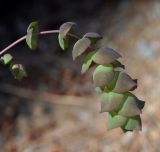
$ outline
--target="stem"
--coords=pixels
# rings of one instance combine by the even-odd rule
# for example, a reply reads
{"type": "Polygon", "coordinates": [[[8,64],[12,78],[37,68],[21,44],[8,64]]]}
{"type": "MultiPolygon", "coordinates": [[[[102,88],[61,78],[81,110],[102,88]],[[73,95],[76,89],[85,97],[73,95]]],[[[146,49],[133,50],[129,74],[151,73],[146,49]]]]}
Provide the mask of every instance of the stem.
{"type": "MultiPolygon", "coordinates": [[[[19,43],[26,39],[27,35],[23,36],[14,42],[12,43],[8,46],[2,50],[0,52],[0,56],[13,47],[19,43]]],[[[47,31],[43,31],[39,32],[39,35],[44,35],[56,33],[59,33],[59,30],[51,30],[47,31]]],[[[79,37],[73,34],[69,33],[68,35],[77,39],[79,39],[79,37]]]]}
{"type": "Polygon", "coordinates": [[[26,35],[22,37],[17,40],[4,49],[1,51],[0,50],[0,55],[1,55],[14,46],[22,41],[26,39],[26,35]]]}

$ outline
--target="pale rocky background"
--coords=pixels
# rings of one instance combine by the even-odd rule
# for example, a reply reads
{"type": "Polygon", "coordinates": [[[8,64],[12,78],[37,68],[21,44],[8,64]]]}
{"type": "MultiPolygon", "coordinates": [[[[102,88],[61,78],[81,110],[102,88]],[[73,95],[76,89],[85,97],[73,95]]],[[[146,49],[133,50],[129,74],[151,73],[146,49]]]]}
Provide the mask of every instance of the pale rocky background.
{"type": "Polygon", "coordinates": [[[9,51],[16,57],[17,61],[24,64],[30,76],[22,82],[15,81],[5,67],[1,65],[0,70],[1,85],[0,88],[0,107],[1,111],[0,122],[0,152],[159,152],[160,134],[160,103],[159,99],[160,95],[160,85],[159,81],[160,73],[159,67],[160,63],[160,1],[148,0],[135,0],[107,1],[93,0],[69,1],[65,0],[49,1],[25,1],[23,2],[17,1],[12,5],[8,6],[4,0],[0,1],[0,7],[4,9],[1,14],[0,29],[0,47],[3,48],[10,42],[23,35],[30,21],[35,20],[39,20],[42,29],[51,29],[58,28],[60,24],[66,21],[72,21],[77,22],[80,33],[84,33],[90,31],[95,31],[105,36],[99,45],[104,46],[108,46],[120,52],[123,58],[121,60],[126,66],[126,72],[130,74],[133,78],[138,78],[138,87],[134,92],[138,97],[146,102],[142,116],[143,127],[141,132],[129,132],[125,134],[119,129],[107,130],[107,113],[100,114],[100,102],[99,95],[94,90],[90,72],[84,76],[80,76],[80,62],[73,63],[71,56],[71,48],[64,52],[59,48],[56,36],[50,36],[42,37],[37,52],[28,51],[28,49],[23,43],[9,51]]]}

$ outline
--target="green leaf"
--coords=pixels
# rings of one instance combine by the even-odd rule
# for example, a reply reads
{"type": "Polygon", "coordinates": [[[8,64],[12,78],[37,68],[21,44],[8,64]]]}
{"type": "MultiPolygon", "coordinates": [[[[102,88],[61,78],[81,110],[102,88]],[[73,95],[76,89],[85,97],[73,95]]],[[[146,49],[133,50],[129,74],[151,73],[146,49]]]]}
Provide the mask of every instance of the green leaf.
{"type": "Polygon", "coordinates": [[[38,26],[38,22],[34,22],[30,23],[30,24],[27,30],[26,42],[29,47],[29,48],[33,50],[37,48],[38,38],[39,30],[38,26]]]}
{"type": "Polygon", "coordinates": [[[1,59],[1,61],[4,62],[2,63],[6,65],[11,63],[13,60],[13,56],[10,54],[6,54],[2,56],[1,59]]]}
{"type": "Polygon", "coordinates": [[[117,115],[117,114],[113,112],[109,112],[108,115],[108,128],[111,129],[123,126],[127,121],[127,118],[120,115],[117,115]]]}
{"type": "Polygon", "coordinates": [[[22,64],[14,64],[12,65],[11,66],[11,71],[15,79],[20,80],[25,77],[27,76],[26,72],[22,64]]]}
{"type": "Polygon", "coordinates": [[[85,57],[83,62],[82,67],[81,73],[84,74],[89,68],[92,63],[94,55],[95,55],[96,51],[92,51],[94,52],[89,52],[85,57]]]}
{"type": "Polygon", "coordinates": [[[71,30],[73,26],[74,25],[76,24],[72,22],[67,22],[65,23],[60,26],[58,38],[60,46],[64,51],[67,47],[68,49],[69,35],[68,34],[71,30]]]}
{"type": "Polygon", "coordinates": [[[93,73],[93,80],[96,87],[104,87],[109,83],[110,83],[114,76],[114,74],[113,67],[110,65],[106,66],[102,65],[98,65],[100,66],[97,66],[93,73]]]}
{"type": "Polygon", "coordinates": [[[135,116],[141,114],[141,110],[137,103],[137,98],[132,96],[128,96],[126,100],[125,100],[123,105],[119,111],[118,114],[123,116],[130,117],[135,116]]]}
{"type": "Polygon", "coordinates": [[[91,43],[91,41],[87,38],[81,38],[83,39],[79,39],[75,44],[73,48],[72,54],[73,58],[73,60],[74,60],[83,53],[90,47],[91,43]]]}
{"type": "Polygon", "coordinates": [[[144,107],[145,103],[145,101],[139,100],[133,93],[129,92],[124,92],[126,93],[123,93],[125,97],[125,101],[128,97],[129,96],[134,97],[136,99],[137,105],[141,111],[144,107]]]}
{"type": "Polygon", "coordinates": [[[59,44],[63,51],[64,50],[67,48],[68,48],[69,37],[63,38],[63,40],[59,34],[58,36],[59,44]]]}
{"type": "Polygon", "coordinates": [[[129,75],[124,72],[120,72],[120,73],[117,80],[116,84],[113,90],[113,92],[122,93],[129,91],[130,91],[134,90],[137,86],[137,85],[136,81],[132,79],[129,75]]]}
{"type": "Polygon", "coordinates": [[[94,59],[93,59],[95,63],[100,64],[109,64],[116,60],[117,59],[121,57],[121,55],[112,49],[110,48],[108,48],[103,47],[99,49],[95,55],[94,59]]]}
{"type": "Polygon", "coordinates": [[[115,86],[120,73],[120,71],[114,71],[115,73],[113,78],[111,82],[109,83],[108,83],[107,87],[111,92],[115,86]]]}
{"type": "Polygon", "coordinates": [[[123,128],[127,131],[137,130],[141,130],[142,128],[141,120],[140,116],[134,116],[136,117],[129,118],[125,126],[121,127],[123,128]]]}
{"type": "Polygon", "coordinates": [[[118,111],[121,106],[122,105],[124,101],[123,98],[124,100],[124,96],[123,94],[113,93],[115,92],[110,92],[108,93],[104,92],[101,96],[101,112],[113,112],[118,111]]]}
{"type": "Polygon", "coordinates": [[[59,34],[62,39],[64,39],[71,30],[74,25],[76,25],[76,23],[72,22],[67,22],[61,25],[59,30],[59,34]]]}
{"type": "Polygon", "coordinates": [[[86,33],[83,37],[85,37],[91,40],[93,42],[91,43],[95,43],[99,40],[102,39],[102,36],[97,33],[91,32],[86,33]]]}

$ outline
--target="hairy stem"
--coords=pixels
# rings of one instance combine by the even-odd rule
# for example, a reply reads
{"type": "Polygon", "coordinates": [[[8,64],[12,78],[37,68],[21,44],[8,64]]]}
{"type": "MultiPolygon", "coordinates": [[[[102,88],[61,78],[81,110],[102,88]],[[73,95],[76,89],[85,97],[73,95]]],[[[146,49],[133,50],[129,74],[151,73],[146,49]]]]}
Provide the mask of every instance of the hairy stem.
{"type": "MultiPolygon", "coordinates": [[[[27,35],[23,36],[14,42],[12,43],[8,46],[2,50],[0,52],[0,56],[13,47],[24,40],[25,40],[27,35]]],[[[39,35],[44,35],[56,33],[59,33],[59,30],[51,30],[47,31],[43,31],[39,32],[39,35]]],[[[74,38],[78,39],[80,38],[76,35],[69,33],[68,35],[74,38]]]]}

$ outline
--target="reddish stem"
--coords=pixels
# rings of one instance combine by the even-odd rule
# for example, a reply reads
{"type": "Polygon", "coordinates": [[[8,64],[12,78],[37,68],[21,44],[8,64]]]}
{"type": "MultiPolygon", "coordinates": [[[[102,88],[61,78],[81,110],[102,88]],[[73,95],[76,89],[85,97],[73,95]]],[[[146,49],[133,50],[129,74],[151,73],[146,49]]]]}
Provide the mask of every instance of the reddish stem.
{"type": "MultiPolygon", "coordinates": [[[[17,40],[16,41],[12,43],[8,46],[2,50],[0,52],[0,56],[8,50],[16,45],[22,41],[25,40],[27,35],[26,35],[22,37],[17,40]]],[[[42,31],[38,34],[40,35],[44,35],[48,34],[59,33],[59,30],[51,30],[47,31],[42,31]]],[[[78,39],[79,39],[79,37],[73,34],[69,34],[71,33],[67,34],[70,35],[70,36],[75,38],[78,39]]]]}

